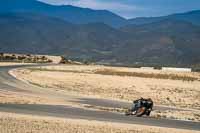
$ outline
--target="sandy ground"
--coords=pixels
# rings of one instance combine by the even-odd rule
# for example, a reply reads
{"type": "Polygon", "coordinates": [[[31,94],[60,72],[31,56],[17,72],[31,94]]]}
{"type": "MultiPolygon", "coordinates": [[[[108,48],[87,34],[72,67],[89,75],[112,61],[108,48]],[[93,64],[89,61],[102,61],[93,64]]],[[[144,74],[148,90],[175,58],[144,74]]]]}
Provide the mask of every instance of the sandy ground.
{"type": "Polygon", "coordinates": [[[169,111],[159,112],[159,111],[152,113],[152,117],[159,117],[173,119],[189,120],[196,121],[200,121],[200,81],[193,81],[175,80],[169,79],[149,78],[129,76],[122,76],[112,75],[96,74],[96,72],[104,70],[116,71],[125,72],[140,72],[154,74],[160,73],[165,74],[175,74],[179,76],[184,76],[182,75],[198,78],[200,77],[200,73],[176,72],[172,72],[153,70],[144,70],[132,68],[114,67],[95,66],[73,65],[63,65],[59,66],[50,66],[37,68],[27,69],[19,69],[11,71],[19,78],[35,85],[55,89],[59,89],[67,93],[71,93],[74,95],[87,95],[95,97],[114,99],[123,100],[131,100],[136,99],[142,97],[148,98],[148,97],[152,98],[156,105],[163,105],[176,107],[180,107],[186,109],[192,109],[194,110],[182,111],[169,111]]]}
{"type": "Polygon", "coordinates": [[[39,96],[32,94],[34,95],[23,92],[15,92],[3,90],[0,90],[0,103],[3,104],[43,104],[60,105],[71,105],[71,104],[58,99],[59,100],[55,99],[57,100],[50,98],[46,97],[48,96],[37,95],[39,96]]]}
{"type": "Polygon", "coordinates": [[[58,118],[48,117],[40,117],[28,115],[23,115],[15,114],[0,112],[0,132],[5,133],[171,133],[169,132],[178,133],[200,133],[197,131],[181,130],[177,129],[163,128],[154,127],[138,125],[122,124],[116,123],[102,122],[83,120],[62,119],[58,118]]]}
{"type": "Polygon", "coordinates": [[[199,110],[185,111],[176,111],[168,110],[164,111],[154,110],[156,111],[152,111],[151,116],[151,117],[160,118],[173,119],[178,120],[182,120],[193,121],[200,122],[200,112],[199,110]]]}
{"type": "Polygon", "coordinates": [[[42,103],[46,103],[47,100],[43,99],[39,97],[32,96],[23,94],[22,93],[18,93],[6,91],[0,91],[0,103],[4,103],[2,104],[9,103],[24,104],[31,104],[42,103]]]}
{"type": "Polygon", "coordinates": [[[200,73],[190,72],[183,72],[167,71],[163,71],[152,69],[147,69],[143,68],[145,69],[136,68],[120,67],[114,67],[99,65],[80,65],[82,66],[78,65],[58,65],[60,66],[55,66],[41,67],[39,68],[44,68],[48,70],[65,70],[63,71],[67,70],[82,72],[94,72],[98,70],[111,70],[123,72],[130,72],[147,73],[152,74],[150,73],[159,74],[175,74],[181,76],[187,76],[196,77],[200,79],[200,73]]]}
{"type": "MultiPolygon", "coordinates": [[[[200,109],[200,81],[187,81],[177,80],[163,79],[145,78],[130,76],[103,75],[94,73],[96,70],[105,69],[103,66],[85,66],[67,65],[65,66],[54,66],[46,67],[51,71],[43,71],[42,69],[30,70],[19,69],[12,72],[16,75],[16,76],[29,82],[43,87],[58,88],[71,92],[78,93],[95,96],[107,98],[121,99],[126,100],[131,100],[142,97],[148,97],[152,98],[155,102],[157,104],[172,106],[181,107],[186,107],[196,109],[200,109]]],[[[125,71],[129,70],[129,68],[113,68],[121,71],[125,71]]],[[[189,73],[187,75],[192,75],[197,78],[199,75],[198,73],[189,73]]],[[[176,73],[179,74],[187,74],[187,73],[176,73]]],[[[130,72],[134,70],[135,69],[130,69],[130,72]]],[[[134,71],[142,71],[137,69],[134,71]]],[[[146,70],[141,70],[145,72],[146,74],[146,70]]],[[[155,71],[156,74],[159,71],[155,71]]]]}

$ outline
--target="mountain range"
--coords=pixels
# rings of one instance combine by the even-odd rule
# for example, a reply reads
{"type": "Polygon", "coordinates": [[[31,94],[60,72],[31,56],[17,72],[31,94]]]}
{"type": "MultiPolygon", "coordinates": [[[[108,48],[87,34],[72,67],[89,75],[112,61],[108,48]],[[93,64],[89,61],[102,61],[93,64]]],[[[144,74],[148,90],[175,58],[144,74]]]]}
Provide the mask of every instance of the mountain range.
{"type": "Polygon", "coordinates": [[[127,20],[130,21],[127,23],[131,24],[140,25],[147,24],[155,22],[162,21],[160,20],[172,19],[188,22],[192,23],[192,24],[200,26],[200,10],[195,10],[197,11],[192,11],[184,13],[174,14],[166,16],[158,17],[146,17],[146,18],[144,17],[131,19],[127,20]]]}
{"type": "Polygon", "coordinates": [[[102,22],[111,26],[118,27],[122,26],[127,24],[127,20],[109,11],[105,10],[94,10],[87,8],[82,8],[76,7],[69,5],[65,5],[59,6],[46,4],[35,0],[1,0],[0,9],[0,13],[10,12],[14,12],[25,13],[29,12],[37,14],[48,15],[46,16],[56,17],[67,21],[76,24],[85,24],[89,23],[102,22]]]}
{"type": "Polygon", "coordinates": [[[169,16],[158,17],[126,19],[106,10],[95,10],[67,5],[59,6],[51,5],[34,0],[2,0],[0,3],[0,52],[25,53],[63,55],[73,59],[82,60],[86,60],[100,63],[117,64],[126,65],[139,64],[162,65],[180,65],[186,66],[200,63],[200,11],[193,11],[185,13],[168,15],[169,16]]]}
{"type": "Polygon", "coordinates": [[[82,8],[69,5],[59,5],[61,6],[48,4],[35,0],[1,0],[0,9],[0,13],[14,12],[23,13],[32,13],[55,17],[62,19],[75,24],[83,24],[101,22],[113,27],[117,28],[130,24],[140,25],[155,22],[157,22],[161,20],[170,19],[175,19],[182,20],[188,22],[190,22],[196,25],[200,25],[200,10],[188,12],[186,13],[174,14],[166,16],[160,17],[138,18],[130,19],[126,19],[107,10],[94,10],[87,8],[82,8]]]}

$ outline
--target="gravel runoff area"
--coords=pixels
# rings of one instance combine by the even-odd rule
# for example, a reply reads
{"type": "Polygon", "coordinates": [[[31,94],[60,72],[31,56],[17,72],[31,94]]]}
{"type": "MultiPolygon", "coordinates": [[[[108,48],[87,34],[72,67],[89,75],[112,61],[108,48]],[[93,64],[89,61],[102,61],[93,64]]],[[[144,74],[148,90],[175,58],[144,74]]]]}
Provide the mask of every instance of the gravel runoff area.
{"type": "Polygon", "coordinates": [[[163,128],[148,126],[143,126],[139,125],[114,123],[104,122],[90,121],[86,120],[82,120],[74,119],[76,120],[68,119],[64,119],[49,117],[42,117],[27,115],[23,115],[8,113],[0,112],[0,132],[3,133],[172,133],[170,132],[177,133],[199,133],[199,131],[193,131],[176,129],[168,128],[163,128]]]}

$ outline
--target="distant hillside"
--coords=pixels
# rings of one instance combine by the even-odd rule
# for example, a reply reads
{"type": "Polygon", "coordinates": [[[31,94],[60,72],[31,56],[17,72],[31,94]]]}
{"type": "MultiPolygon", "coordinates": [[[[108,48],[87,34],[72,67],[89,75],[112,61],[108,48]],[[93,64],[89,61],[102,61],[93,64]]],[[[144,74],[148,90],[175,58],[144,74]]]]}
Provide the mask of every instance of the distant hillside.
{"type": "Polygon", "coordinates": [[[142,63],[155,64],[180,64],[178,65],[196,64],[200,62],[200,27],[187,22],[177,20],[169,19],[139,26],[131,25],[125,26],[118,30],[102,23],[92,23],[80,25],[76,25],[65,21],[61,19],[30,13],[6,13],[4,14],[0,14],[0,52],[19,53],[48,54],[59,55],[63,55],[74,59],[94,61],[103,63],[120,64],[126,65],[142,63]]]}
{"type": "Polygon", "coordinates": [[[102,51],[110,51],[116,47],[119,47],[121,41],[125,38],[121,31],[112,28],[102,23],[96,23],[84,25],[75,25],[59,19],[36,14],[24,13],[8,13],[6,14],[0,14],[0,27],[1,31],[0,34],[0,51],[3,52],[15,53],[13,52],[22,53],[27,53],[50,54],[57,54],[73,56],[75,58],[90,58],[94,56],[100,57],[102,51]]]}
{"type": "Polygon", "coordinates": [[[107,10],[94,10],[87,8],[82,8],[69,5],[58,6],[54,5],[47,4],[36,0],[1,0],[0,3],[0,13],[6,13],[10,12],[17,13],[31,13],[49,16],[58,18],[74,24],[78,24],[99,23],[104,23],[110,26],[117,28],[122,27],[126,25],[132,24],[137,25],[150,24],[148,23],[156,22],[167,19],[174,19],[183,21],[190,22],[195,25],[200,25],[200,10],[183,13],[170,15],[161,17],[154,17],[138,18],[130,19],[128,20],[107,10]]]}
{"type": "Polygon", "coordinates": [[[0,3],[0,13],[14,12],[17,13],[17,12],[24,13],[28,13],[26,12],[32,13],[45,15],[59,18],[75,24],[85,24],[90,23],[101,22],[109,25],[114,27],[118,27],[126,25],[127,23],[126,19],[123,18],[109,11],[105,10],[94,10],[86,8],[81,8],[68,5],[64,6],[58,6],[46,4],[35,0],[1,0],[0,3]]]}
{"type": "Polygon", "coordinates": [[[57,19],[43,16],[39,15],[30,14],[15,14],[10,13],[6,14],[1,14],[0,17],[0,30],[1,28],[0,37],[0,50],[3,52],[16,53],[14,52],[21,53],[59,53],[59,50],[64,48],[63,44],[66,43],[67,38],[69,38],[74,34],[75,28],[73,24],[57,19]]]}
{"type": "Polygon", "coordinates": [[[200,27],[187,22],[176,20],[170,19],[166,19],[168,20],[163,20],[161,21],[148,24],[139,26],[131,25],[121,28],[122,31],[126,32],[131,36],[135,38],[131,40],[131,41],[127,43],[127,45],[122,48],[120,53],[123,54],[130,56],[132,56],[131,55],[135,58],[129,60],[132,62],[131,60],[136,60],[139,62],[147,62],[151,63],[152,62],[156,63],[169,64],[186,64],[195,63],[200,61],[200,44],[199,46],[200,38],[200,27]],[[131,52],[130,49],[132,50],[136,50],[137,48],[137,51],[131,52]],[[135,55],[134,57],[133,54],[135,55]]]}
{"type": "Polygon", "coordinates": [[[189,22],[195,25],[199,25],[200,27],[200,10],[195,10],[197,11],[193,11],[184,13],[174,14],[166,16],[158,17],[145,17],[130,19],[128,21],[129,24],[133,24],[138,25],[148,24],[153,22],[157,22],[162,20],[171,19],[178,20],[182,21],[189,22]]]}

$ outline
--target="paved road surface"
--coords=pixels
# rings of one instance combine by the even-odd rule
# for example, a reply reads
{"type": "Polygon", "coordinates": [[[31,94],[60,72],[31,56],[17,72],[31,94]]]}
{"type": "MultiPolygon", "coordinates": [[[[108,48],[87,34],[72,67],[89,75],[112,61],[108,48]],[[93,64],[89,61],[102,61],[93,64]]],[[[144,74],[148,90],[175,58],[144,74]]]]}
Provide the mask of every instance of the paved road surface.
{"type": "MultiPolygon", "coordinates": [[[[16,113],[25,114],[30,114],[42,116],[52,116],[64,118],[74,118],[92,120],[115,122],[133,124],[137,124],[154,126],[165,127],[176,128],[183,129],[196,130],[200,131],[200,123],[195,122],[183,121],[174,120],[160,119],[150,118],[144,117],[146,118],[141,118],[130,116],[126,116],[122,114],[103,111],[97,111],[86,109],[73,107],[69,106],[59,105],[45,105],[31,104],[33,105],[27,104],[0,104],[0,111],[16,113]]],[[[88,98],[84,97],[74,96],[63,94],[49,89],[37,87],[23,82],[16,79],[8,74],[8,71],[14,68],[21,67],[23,66],[11,66],[9,67],[0,67],[0,91],[11,91],[24,93],[50,97],[56,99],[63,99],[67,101],[72,101],[83,104],[88,104],[96,106],[96,105],[106,107],[121,107],[125,108],[129,107],[131,103],[125,102],[114,101],[112,100],[88,98]]],[[[164,110],[169,109],[174,109],[166,107],[161,107],[157,106],[156,109],[164,110]]]]}

